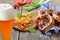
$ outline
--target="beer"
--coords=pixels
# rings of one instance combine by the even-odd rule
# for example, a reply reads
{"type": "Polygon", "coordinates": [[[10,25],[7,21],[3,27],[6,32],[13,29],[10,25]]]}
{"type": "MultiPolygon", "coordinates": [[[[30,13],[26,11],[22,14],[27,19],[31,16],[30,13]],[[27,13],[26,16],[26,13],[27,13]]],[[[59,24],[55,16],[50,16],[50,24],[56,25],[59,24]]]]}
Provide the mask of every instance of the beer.
{"type": "Polygon", "coordinates": [[[0,30],[2,34],[2,39],[5,40],[11,40],[11,34],[13,22],[13,19],[12,19],[8,21],[0,21],[0,30]]]}
{"type": "Polygon", "coordinates": [[[11,36],[12,28],[14,20],[14,8],[9,4],[0,4],[0,31],[2,35],[2,40],[11,40],[11,36]]]}

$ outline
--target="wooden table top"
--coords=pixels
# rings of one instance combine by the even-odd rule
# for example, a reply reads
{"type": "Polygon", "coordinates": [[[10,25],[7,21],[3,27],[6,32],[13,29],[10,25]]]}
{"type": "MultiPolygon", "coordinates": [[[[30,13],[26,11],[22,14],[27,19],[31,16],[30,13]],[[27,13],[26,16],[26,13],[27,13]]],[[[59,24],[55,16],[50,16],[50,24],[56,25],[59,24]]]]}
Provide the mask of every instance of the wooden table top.
{"type": "MultiPolygon", "coordinates": [[[[56,34],[54,34],[51,36],[47,36],[43,34],[38,30],[34,33],[25,32],[21,32],[14,29],[12,31],[12,40],[60,40],[60,33],[56,34]]],[[[12,5],[15,0],[0,0],[0,3],[8,3],[12,5]]],[[[22,7],[21,5],[20,10],[17,10],[21,13],[25,12],[25,10],[23,10],[23,5],[22,7]]],[[[40,10],[39,8],[32,11],[35,11],[33,12],[40,10]]],[[[2,40],[1,36],[0,35],[0,40],[2,40]]]]}

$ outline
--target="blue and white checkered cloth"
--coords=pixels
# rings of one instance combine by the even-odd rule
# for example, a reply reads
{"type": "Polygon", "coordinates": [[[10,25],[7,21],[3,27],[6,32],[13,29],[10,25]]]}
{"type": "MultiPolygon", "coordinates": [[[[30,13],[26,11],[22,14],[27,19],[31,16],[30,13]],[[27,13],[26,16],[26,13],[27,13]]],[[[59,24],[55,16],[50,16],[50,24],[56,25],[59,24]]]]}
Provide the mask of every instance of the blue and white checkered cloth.
{"type": "MultiPolygon", "coordinates": [[[[57,11],[59,11],[60,9],[60,7],[52,7],[50,3],[47,2],[47,3],[41,5],[40,9],[42,10],[46,10],[51,9],[57,11]]],[[[52,35],[52,31],[56,33],[58,33],[60,29],[60,28],[56,27],[53,26],[53,27],[45,32],[46,35],[52,35]]]]}

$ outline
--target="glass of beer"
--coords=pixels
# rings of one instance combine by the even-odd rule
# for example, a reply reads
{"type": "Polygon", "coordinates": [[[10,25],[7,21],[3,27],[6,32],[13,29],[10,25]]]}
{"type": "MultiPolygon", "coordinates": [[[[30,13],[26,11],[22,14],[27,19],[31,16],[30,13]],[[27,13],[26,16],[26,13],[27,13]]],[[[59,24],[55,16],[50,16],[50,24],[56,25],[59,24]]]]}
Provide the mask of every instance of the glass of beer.
{"type": "Polygon", "coordinates": [[[14,20],[14,8],[9,4],[0,4],[0,31],[2,35],[2,40],[11,40],[11,36],[12,28],[14,20]]]}

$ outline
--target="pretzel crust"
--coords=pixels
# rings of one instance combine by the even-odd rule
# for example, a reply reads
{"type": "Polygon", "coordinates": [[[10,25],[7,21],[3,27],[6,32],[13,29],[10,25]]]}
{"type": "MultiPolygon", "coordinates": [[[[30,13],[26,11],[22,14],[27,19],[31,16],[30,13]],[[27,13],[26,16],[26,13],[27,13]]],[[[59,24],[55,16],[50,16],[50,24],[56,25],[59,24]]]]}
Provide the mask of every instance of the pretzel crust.
{"type": "Polygon", "coordinates": [[[53,18],[58,22],[60,22],[60,12],[54,12],[53,14],[53,18]]]}

